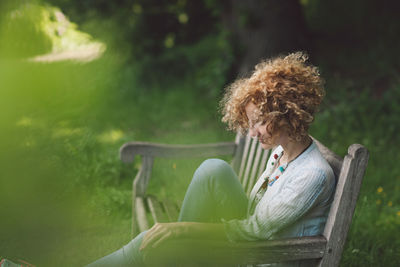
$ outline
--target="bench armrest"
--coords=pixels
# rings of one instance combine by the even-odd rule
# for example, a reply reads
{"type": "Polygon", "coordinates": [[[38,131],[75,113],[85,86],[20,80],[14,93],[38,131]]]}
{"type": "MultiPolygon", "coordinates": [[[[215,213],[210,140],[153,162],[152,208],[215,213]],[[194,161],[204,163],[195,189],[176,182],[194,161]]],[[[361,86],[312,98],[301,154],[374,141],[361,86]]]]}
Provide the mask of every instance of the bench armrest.
{"type": "Polygon", "coordinates": [[[236,144],[233,142],[227,142],[208,144],[182,145],[172,145],[162,144],[143,142],[128,142],[121,146],[120,151],[120,158],[123,162],[128,163],[134,160],[135,155],[139,155],[153,157],[181,158],[192,157],[210,157],[222,155],[233,155],[236,147],[236,144]]]}

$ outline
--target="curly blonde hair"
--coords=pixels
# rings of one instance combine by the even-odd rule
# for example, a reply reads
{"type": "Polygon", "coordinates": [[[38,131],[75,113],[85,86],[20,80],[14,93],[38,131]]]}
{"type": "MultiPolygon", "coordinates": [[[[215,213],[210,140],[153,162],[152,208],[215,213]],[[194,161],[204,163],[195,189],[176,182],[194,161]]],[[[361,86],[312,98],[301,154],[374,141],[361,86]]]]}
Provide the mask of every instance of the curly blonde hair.
{"type": "Polygon", "coordinates": [[[317,67],[305,63],[309,57],[304,52],[295,52],[284,57],[280,56],[257,64],[250,78],[239,79],[227,87],[223,98],[220,103],[221,111],[223,116],[222,121],[228,124],[229,129],[245,133],[249,126],[249,122],[245,110],[246,105],[251,101],[256,105],[259,111],[257,122],[269,123],[267,129],[268,133],[273,136],[277,133],[276,129],[284,127],[291,139],[299,141],[308,134],[308,130],[309,126],[314,119],[314,114],[317,110],[324,96],[323,80],[320,76],[317,67]]]}

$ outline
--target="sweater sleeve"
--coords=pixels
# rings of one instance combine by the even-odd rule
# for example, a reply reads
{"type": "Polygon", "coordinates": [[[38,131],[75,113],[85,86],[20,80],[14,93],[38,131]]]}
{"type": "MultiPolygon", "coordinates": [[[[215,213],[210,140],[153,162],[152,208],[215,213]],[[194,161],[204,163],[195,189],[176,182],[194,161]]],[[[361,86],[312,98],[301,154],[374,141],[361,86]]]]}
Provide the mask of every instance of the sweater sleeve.
{"type": "Polygon", "coordinates": [[[296,221],[316,204],[316,200],[321,194],[326,184],[326,175],[322,170],[316,169],[308,169],[292,177],[290,181],[283,187],[281,191],[271,198],[267,199],[262,198],[252,215],[242,220],[222,220],[224,225],[224,229],[227,236],[230,241],[239,241],[243,240],[250,241],[269,239],[275,233],[296,221]]]}

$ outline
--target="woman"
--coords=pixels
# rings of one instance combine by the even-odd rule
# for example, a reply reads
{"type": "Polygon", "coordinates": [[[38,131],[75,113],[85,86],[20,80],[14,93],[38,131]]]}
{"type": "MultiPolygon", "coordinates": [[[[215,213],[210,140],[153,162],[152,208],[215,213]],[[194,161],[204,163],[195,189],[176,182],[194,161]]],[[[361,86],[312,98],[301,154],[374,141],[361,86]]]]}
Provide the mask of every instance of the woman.
{"type": "MultiPolygon", "coordinates": [[[[228,123],[230,130],[246,132],[252,137],[258,139],[264,149],[274,149],[268,161],[266,169],[255,185],[248,200],[234,172],[226,162],[216,159],[205,160],[196,171],[184,199],[178,222],[158,224],[139,235],[123,248],[89,265],[90,266],[113,266],[117,265],[138,266],[144,265],[143,254],[169,240],[181,238],[216,239],[235,241],[249,241],[317,235],[322,233],[333,197],[335,182],[333,171],[323,157],[307,132],[314,115],[323,98],[324,92],[321,78],[316,67],[306,64],[307,56],[298,52],[284,57],[279,57],[258,64],[250,78],[238,80],[228,87],[221,103],[224,122],[228,123]]],[[[287,264],[297,266],[298,262],[287,264]]]]}
{"type": "MultiPolygon", "coordinates": [[[[335,178],[332,170],[319,151],[307,132],[314,114],[322,100],[324,92],[321,80],[317,68],[306,64],[307,56],[299,52],[283,57],[279,57],[258,64],[250,78],[238,80],[228,87],[221,103],[223,118],[231,130],[246,132],[252,137],[258,139],[264,149],[274,149],[267,163],[266,169],[256,183],[248,199],[232,168],[226,162],[216,159],[209,159],[202,163],[195,173],[184,199],[178,222],[155,224],[150,230],[143,232],[121,249],[96,261],[88,266],[145,266],[143,255],[169,240],[181,238],[229,240],[234,241],[249,241],[317,235],[322,233],[328,214],[335,186],[335,178]]],[[[298,266],[298,261],[279,265],[298,266]]]]}

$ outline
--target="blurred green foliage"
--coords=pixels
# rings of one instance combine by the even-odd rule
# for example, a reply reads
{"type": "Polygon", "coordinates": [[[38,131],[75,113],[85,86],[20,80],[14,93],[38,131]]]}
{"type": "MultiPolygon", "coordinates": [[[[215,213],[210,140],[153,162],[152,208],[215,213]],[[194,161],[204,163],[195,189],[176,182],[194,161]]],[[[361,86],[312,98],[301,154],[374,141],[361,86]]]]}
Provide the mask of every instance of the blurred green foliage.
{"type": "MultiPolygon", "coordinates": [[[[130,240],[131,182],[141,162],[126,166],[119,161],[117,153],[121,143],[134,140],[168,143],[201,143],[233,140],[233,133],[226,132],[220,122],[217,107],[223,88],[231,76],[231,69],[236,60],[232,42],[219,20],[226,1],[77,1],[53,0],[48,2],[60,7],[76,24],[56,17],[60,9],[39,2],[25,1],[2,2],[0,30],[0,193],[0,256],[25,259],[39,266],[72,266],[85,264],[117,249],[130,240]],[[27,60],[41,54],[94,48],[100,38],[108,48],[100,59],[85,62],[65,60],[45,63],[27,60]],[[59,27],[66,29],[59,35],[59,27]]],[[[390,0],[381,5],[377,1],[330,2],[309,0],[302,3],[314,45],[310,50],[311,59],[320,69],[326,80],[327,95],[310,133],[340,155],[344,155],[348,146],[353,143],[363,143],[370,151],[370,160],[342,261],[342,266],[395,266],[400,257],[398,236],[400,227],[400,170],[398,162],[400,101],[399,56],[397,52],[399,24],[395,20],[396,3],[390,0]]],[[[195,167],[202,159],[192,160],[158,160],[155,165],[154,177],[149,186],[151,193],[181,201],[195,167]]]]}

